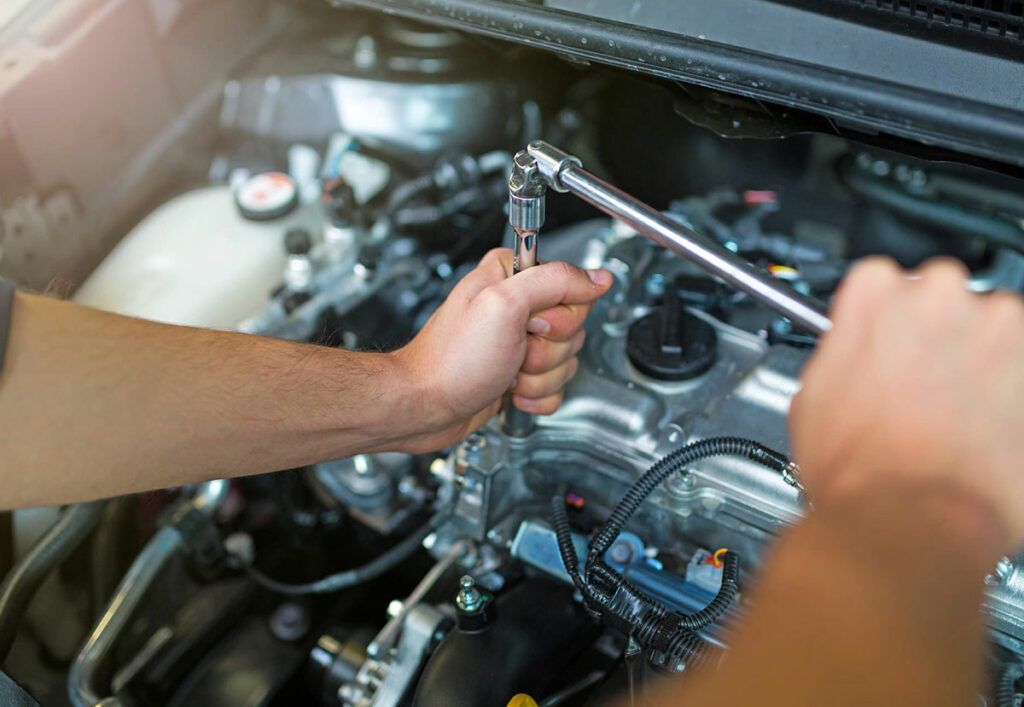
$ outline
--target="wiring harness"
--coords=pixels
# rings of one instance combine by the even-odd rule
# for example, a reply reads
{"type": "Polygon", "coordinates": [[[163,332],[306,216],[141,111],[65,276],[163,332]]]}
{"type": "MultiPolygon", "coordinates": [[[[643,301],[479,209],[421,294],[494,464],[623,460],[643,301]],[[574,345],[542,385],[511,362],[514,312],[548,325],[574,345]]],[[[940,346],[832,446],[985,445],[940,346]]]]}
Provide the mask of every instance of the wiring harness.
{"type": "Polygon", "coordinates": [[[643,502],[673,473],[685,470],[690,464],[716,456],[737,456],[745,458],[780,474],[789,483],[794,484],[794,466],[786,456],[754,441],[731,437],[717,437],[697,441],[674,451],[657,462],[632,486],[610,515],[596,531],[590,544],[582,574],[572,537],[564,497],[558,495],[552,499],[553,523],[563,564],[573,583],[580,592],[589,610],[602,620],[629,635],[651,655],[660,654],[662,658],[659,662],[673,670],[706,662],[712,654],[708,643],[699,636],[698,631],[721,618],[738,593],[739,556],[728,551],[723,554],[723,578],[720,590],[707,606],[692,615],[673,611],[635,586],[604,561],[604,555],[643,502]]]}

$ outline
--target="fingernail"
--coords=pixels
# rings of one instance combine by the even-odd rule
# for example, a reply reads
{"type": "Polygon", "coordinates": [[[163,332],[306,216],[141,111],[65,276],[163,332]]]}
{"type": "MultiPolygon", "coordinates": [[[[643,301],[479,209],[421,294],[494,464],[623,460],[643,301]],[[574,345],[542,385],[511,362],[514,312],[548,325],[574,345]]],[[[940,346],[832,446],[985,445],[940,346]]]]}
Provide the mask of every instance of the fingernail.
{"type": "Polygon", "coordinates": [[[539,317],[531,317],[527,324],[527,331],[534,334],[543,335],[549,332],[551,328],[550,323],[539,317]]]}
{"type": "Polygon", "coordinates": [[[528,412],[532,410],[536,407],[536,401],[526,398],[515,396],[514,401],[515,406],[524,412],[528,412]]]}
{"type": "Polygon", "coordinates": [[[593,270],[587,270],[587,273],[592,282],[600,286],[609,285],[612,281],[612,275],[608,271],[601,269],[597,269],[593,270]]]}

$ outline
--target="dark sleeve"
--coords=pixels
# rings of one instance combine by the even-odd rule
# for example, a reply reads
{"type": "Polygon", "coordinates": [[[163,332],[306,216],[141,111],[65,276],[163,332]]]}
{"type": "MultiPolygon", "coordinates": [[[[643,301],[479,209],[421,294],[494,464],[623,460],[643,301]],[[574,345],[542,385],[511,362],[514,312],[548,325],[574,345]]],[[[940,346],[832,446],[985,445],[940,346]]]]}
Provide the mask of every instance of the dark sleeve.
{"type": "Polygon", "coordinates": [[[2,376],[11,322],[11,316],[13,305],[15,290],[14,285],[0,278],[0,374],[2,376]]]}
{"type": "Polygon", "coordinates": [[[0,672],[0,705],[4,705],[4,707],[40,707],[39,703],[35,700],[15,682],[3,672],[0,672]]]}

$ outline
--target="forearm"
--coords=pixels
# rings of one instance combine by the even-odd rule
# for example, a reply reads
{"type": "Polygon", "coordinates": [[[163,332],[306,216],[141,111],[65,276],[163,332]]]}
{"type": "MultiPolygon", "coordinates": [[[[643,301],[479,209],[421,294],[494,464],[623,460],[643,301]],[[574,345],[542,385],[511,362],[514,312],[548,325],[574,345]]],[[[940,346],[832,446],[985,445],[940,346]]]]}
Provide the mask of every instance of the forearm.
{"type": "Polygon", "coordinates": [[[732,705],[753,701],[765,705],[817,705],[826,701],[832,705],[895,704],[924,706],[973,704],[975,691],[982,688],[983,622],[979,608],[983,597],[982,577],[1006,539],[992,520],[991,509],[952,488],[892,487],[865,491],[819,510],[783,539],[754,593],[752,609],[720,671],[701,676],[678,696],[666,696],[664,704],[732,705]]]}
{"type": "Polygon", "coordinates": [[[355,453],[399,446],[405,431],[395,421],[416,419],[419,396],[410,386],[393,356],[354,353],[238,334],[177,327],[122,317],[43,298],[19,295],[16,301],[6,366],[0,382],[0,506],[8,507],[80,500],[222,477],[276,470],[355,453]]]}

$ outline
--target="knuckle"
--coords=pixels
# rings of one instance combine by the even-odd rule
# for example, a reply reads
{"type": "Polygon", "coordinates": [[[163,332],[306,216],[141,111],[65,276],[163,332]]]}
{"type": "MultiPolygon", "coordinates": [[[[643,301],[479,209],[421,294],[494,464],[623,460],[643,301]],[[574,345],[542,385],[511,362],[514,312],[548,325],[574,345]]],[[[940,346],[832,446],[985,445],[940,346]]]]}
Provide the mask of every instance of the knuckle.
{"type": "Polygon", "coordinates": [[[586,341],[586,331],[581,329],[573,337],[570,351],[574,356],[582,350],[586,341]]]}
{"type": "Polygon", "coordinates": [[[544,340],[531,336],[528,343],[526,356],[520,370],[533,374],[543,372],[550,354],[550,344],[544,340]]]}
{"type": "Polygon", "coordinates": [[[920,275],[924,284],[938,291],[958,294],[965,291],[965,284],[969,273],[963,263],[953,258],[944,257],[930,260],[920,269],[920,275]]]}
{"type": "Polygon", "coordinates": [[[528,398],[533,398],[540,397],[542,394],[540,382],[535,375],[526,374],[520,376],[519,380],[513,391],[516,394],[528,398]]]}
{"type": "Polygon", "coordinates": [[[578,270],[575,266],[563,261],[553,261],[544,265],[548,270],[551,277],[561,281],[569,279],[573,277],[577,274],[578,270]]]}
{"type": "Polygon", "coordinates": [[[505,285],[505,281],[501,283],[487,288],[478,294],[476,300],[477,306],[485,312],[493,315],[515,311],[517,304],[517,300],[505,285]]]}
{"type": "Polygon", "coordinates": [[[890,258],[881,256],[872,256],[858,261],[850,270],[839,287],[836,296],[836,305],[837,309],[843,308],[878,291],[892,286],[902,281],[902,271],[895,261],[890,258]]]}
{"type": "Polygon", "coordinates": [[[983,308],[985,315],[997,325],[1016,328],[1021,326],[1024,315],[1024,301],[1021,297],[1010,292],[998,291],[987,296],[984,301],[983,308]]]}
{"type": "Polygon", "coordinates": [[[502,262],[507,258],[512,257],[512,251],[508,248],[493,248],[487,252],[481,260],[482,263],[502,262]]]}
{"type": "Polygon", "coordinates": [[[536,414],[543,415],[550,415],[556,412],[562,401],[562,394],[558,393],[539,400],[535,408],[536,414]]]}

